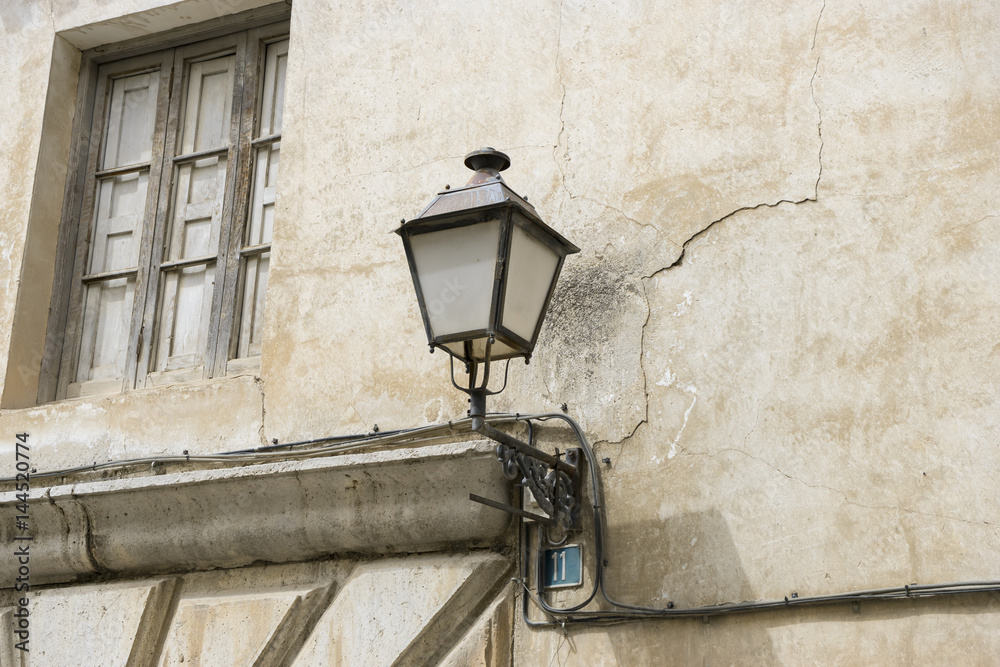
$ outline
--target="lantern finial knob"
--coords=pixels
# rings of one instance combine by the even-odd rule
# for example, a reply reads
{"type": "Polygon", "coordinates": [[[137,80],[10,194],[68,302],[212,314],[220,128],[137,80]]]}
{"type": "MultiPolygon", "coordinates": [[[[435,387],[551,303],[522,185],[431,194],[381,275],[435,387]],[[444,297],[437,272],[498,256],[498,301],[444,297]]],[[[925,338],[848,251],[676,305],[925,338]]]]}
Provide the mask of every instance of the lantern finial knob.
{"type": "Polygon", "coordinates": [[[491,147],[486,147],[469,153],[465,158],[464,164],[473,171],[477,171],[485,169],[499,172],[508,168],[511,163],[509,157],[505,154],[491,147]]]}

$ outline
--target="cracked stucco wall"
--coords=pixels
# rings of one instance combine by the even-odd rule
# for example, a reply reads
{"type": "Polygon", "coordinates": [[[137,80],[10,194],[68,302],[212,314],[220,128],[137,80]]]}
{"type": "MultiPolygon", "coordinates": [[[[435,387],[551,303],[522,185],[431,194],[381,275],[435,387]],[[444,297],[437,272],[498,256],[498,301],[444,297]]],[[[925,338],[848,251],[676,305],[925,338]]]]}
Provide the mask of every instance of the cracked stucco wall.
{"type": "MultiPolygon", "coordinates": [[[[428,354],[395,226],[420,211],[438,189],[466,181],[462,155],[485,144],[507,151],[514,163],[504,178],[583,251],[569,261],[531,365],[511,368],[511,387],[490,404],[495,410],[548,411],[566,403],[610,465],[604,470],[611,533],[610,586],[625,602],[684,606],[922,582],[1000,577],[995,474],[1000,465],[998,404],[1000,241],[1000,10],[989,3],[773,1],[749,5],[709,2],[443,2],[426,5],[294,1],[279,198],[261,378],[242,377],[0,413],[5,429],[33,428],[46,468],[152,453],[206,453],[271,442],[434,423],[465,414],[464,397],[450,388],[445,357],[428,354]],[[171,415],[168,427],[148,420],[150,413],[171,415]]],[[[520,634],[517,651],[572,664],[591,654],[635,662],[652,658],[666,640],[685,647],[689,659],[806,662],[809,648],[856,645],[858,662],[881,663],[885,655],[940,656],[966,606],[951,602],[902,619],[883,615],[886,655],[848,619],[816,613],[810,622],[734,621],[719,635],[686,622],[576,638],[539,633],[520,634]]],[[[0,133],[36,152],[51,31],[142,8],[124,1],[55,3],[56,15],[22,8],[16,30],[5,23],[4,63],[35,87],[19,93],[21,115],[0,122],[0,133]]],[[[31,183],[5,161],[0,183],[6,183],[0,234],[13,239],[0,253],[0,285],[15,284],[31,183]]],[[[987,622],[968,631],[984,655],[1000,649],[987,622]]],[[[11,322],[13,301],[7,295],[0,321],[11,322]]]]}

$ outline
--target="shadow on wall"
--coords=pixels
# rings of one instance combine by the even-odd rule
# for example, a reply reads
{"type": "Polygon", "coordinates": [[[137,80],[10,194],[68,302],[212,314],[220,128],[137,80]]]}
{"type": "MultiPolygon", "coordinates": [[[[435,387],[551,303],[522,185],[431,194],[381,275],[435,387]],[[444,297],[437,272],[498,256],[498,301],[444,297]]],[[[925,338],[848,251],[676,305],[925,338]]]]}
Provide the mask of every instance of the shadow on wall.
{"type": "MultiPolygon", "coordinates": [[[[985,593],[959,596],[832,604],[720,616],[625,624],[614,630],[588,628],[579,632],[578,651],[597,650],[589,642],[605,643],[618,664],[751,664],[756,665],[809,664],[819,656],[841,656],[830,664],[965,664],[963,652],[980,650],[994,654],[1000,639],[995,631],[1000,612],[1000,593],[985,593]]],[[[610,517],[605,589],[618,602],[664,608],[670,600],[679,608],[754,600],[758,598],[749,583],[726,520],[717,510],[681,514],[652,522],[636,522],[610,517]]]]}
{"type": "Polygon", "coordinates": [[[607,584],[609,593],[621,602],[661,607],[672,601],[678,608],[755,600],[755,595],[748,582],[725,518],[715,509],[707,511],[681,514],[650,522],[632,523],[609,517],[607,584]]]}
{"type": "MultiPolygon", "coordinates": [[[[754,600],[756,596],[747,579],[725,518],[716,510],[675,515],[660,521],[631,523],[610,518],[606,575],[606,590],[617,602],[662,607],[672,601],[677,608],[754,600]]],[[[623,632],[610,632],[607,637],[618,664],[653,664],[664,659],[663,664],[702,664],[714,651],[713,633],[726,618],[713,617],[706,622],[700,618],[671,620],[653,624],[634,624],[623,632]],[[654,636],[674,638],[667,643],[646,641],[654,636]],[[673,644],[667,656],[663,654],[664,649],[673,644]]],[[[780,665],[769,632],[750,632],[740,639],[739,660],[742,664],[780,665]]]]}

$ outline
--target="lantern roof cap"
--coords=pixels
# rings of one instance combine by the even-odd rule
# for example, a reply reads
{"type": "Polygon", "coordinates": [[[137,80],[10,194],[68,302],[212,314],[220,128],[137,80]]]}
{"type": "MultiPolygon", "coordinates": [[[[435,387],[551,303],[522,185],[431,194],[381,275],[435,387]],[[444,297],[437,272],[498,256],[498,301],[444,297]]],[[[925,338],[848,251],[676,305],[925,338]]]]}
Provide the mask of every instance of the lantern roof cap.
{"type": "Polygon", "coordinates": [[[471,180],[476,181],[458,188],[448,189],[438,192],[434,199],[428,204],[414,220],[426,218],[442,214],[471,209],[508,202],[512,202],[528,212],[533,217],[539,217],[533,206],[509,187],[498,174],[480,180],[483,171],[477,171],[471,180]]]}
{"type": "Polygon", "coordinates": [[[511,189],[504,181],[499,172],[507,169],[511,163],[510,158],[505,154],[491,147],[485,147],[471,152],[465,157],[464,164],[474,172],[465,186],[452,189],[448,186],[433,199],[414,220],[462,210],[471,209],[507,202],[512,202],[524,209],[533,217],[540,220],[536,211],[526,200],[511,189]]]}
{"type": "Polygon", "coordinates": [[[465,186],[446,189],[437,193],[434,199],[413,219],[405,222],[395,232],[400,233],[409,224],[427,219],[468,210],[469,211],[507,204],[520,209],[522,213],[563,244],[569,254],[580,252],[578,248],[545,223],[531,204],[508,186],[499,173],[511,166],[508,155],[489,147],[470,152],[465,159],[465,166],[476,171],[465,186]]]}

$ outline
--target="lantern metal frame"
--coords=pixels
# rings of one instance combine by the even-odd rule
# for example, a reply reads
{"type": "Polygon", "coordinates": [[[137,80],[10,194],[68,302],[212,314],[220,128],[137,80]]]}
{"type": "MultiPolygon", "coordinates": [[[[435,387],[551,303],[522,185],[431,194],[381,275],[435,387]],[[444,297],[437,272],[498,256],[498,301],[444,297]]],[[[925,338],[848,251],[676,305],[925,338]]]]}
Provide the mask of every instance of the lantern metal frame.
{"type": "Polygon", "coordinates": [[[580,529],[582,449],[574,449],[553,455],[536,448],[530,428],[528,444],[486,423],[486,398],[502,391],[508,381],[505,369],[503,387],[495,392],[488,389],[491,362],[511,359],[522,357],[529,363],[566,258],[580,249],[542,221],[533,207],[506,185],[499,173],[510,165],[509,157],[491,148],[485,148],[466,155],[465,165],[476,172],[465,187],[442,190],[418,216],[401,224],[395,231],[402,239],[430,350],[443,349],[449,356],[452,385],[470,396],[471,429],[497,442],[497,455],[506,478],[513,480],[520,476],[548,517],[527,514],[523,510],[473,495],[471,499],[517,515],[528,516],[548,526],[568,532],[580,529]],[[411,243],[412,238],[420,235],[487,223],[499,220],[499,226],[489,313],[485,328],[435,335],[411,243]],[[558,258],[530,339],[526,339],[503,324],[513,238],[515,227],[546,247],[558,258]],[[467,387],[459,386],[454,377],[454,359],[464,362],[469,379],[467,387]],[[480,357],[474,349],[474,342],[484,341],[483,353],[480,357]],[[494,356],[496,343],[504,345],[508,349],[494,356]],[[461,343],[460,353],[453,349],[455,343],[461,343]],[[481,379],[478,371],[481,363],[483,367],[481,379]]]}
{"type": "MultiPolygon", "coordinates": [[[[466,159],[466,165],[477,170],[469,184],[460,188],[443,190],[415,219],[404,221],[396,231],[402,238],[413,283],[416,289],[421,316],[431,351],[438,348],[468,365],[524,357],[527,363],[530,359],[566,257],[580,250],[542,221],[531,205],[507,186],[498,173],[509,165],[509,158],[491,149],[472,152],[466,159]],[[428,308],[410,241],[415,236],[491,222],[500,221],[489,314],[486,327],[436,336],[432,328],[428,308]],[[516,333],[503,324],[509,264],[515,227],[553,252],[558,259],[530,340],[516,333]],[[481,357],[473,352],[473,341],[486,339],[486,351],[481,357]],[[493,347],[498,341],[510,349],[497,355],[493,347]],[[461,343],[461,354],[448,346],[461,343]]],[[[489,378],[488,369],[484,369],[484,380],[489,378]]]]}

